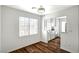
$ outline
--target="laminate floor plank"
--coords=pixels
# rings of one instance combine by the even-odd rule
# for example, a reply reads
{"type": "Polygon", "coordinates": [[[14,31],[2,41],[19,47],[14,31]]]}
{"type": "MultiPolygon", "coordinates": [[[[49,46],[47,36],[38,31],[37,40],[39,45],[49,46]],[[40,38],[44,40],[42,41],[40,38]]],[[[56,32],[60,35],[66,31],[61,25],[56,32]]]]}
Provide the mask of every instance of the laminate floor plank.
{"type": "Polygon", "coordinates": [[[69,52],[64,50],[60,48],[60,38],[58,37],[49,41],[48,42],[48,43],[41,42],[41,41],[31,45],[21,48],[11,52],[9,53],[69,53],[69,52]]]}

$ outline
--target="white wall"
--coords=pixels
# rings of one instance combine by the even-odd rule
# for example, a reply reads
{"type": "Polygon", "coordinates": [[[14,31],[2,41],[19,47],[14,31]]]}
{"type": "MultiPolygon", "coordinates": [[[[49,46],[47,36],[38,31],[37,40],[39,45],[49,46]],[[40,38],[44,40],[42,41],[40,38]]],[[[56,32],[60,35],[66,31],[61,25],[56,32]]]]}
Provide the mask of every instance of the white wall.
{"type": "Polygon", "coordinates": [[[67,8],[58,12],[56,12],[48,15],[55,17],[67,16],[67,32],[66,33],[62,33],[60,34],[61,38],[61,48],[70,52],[79,52],[78,45],[79,47],[78,42],[79,44],[78,33],[79,30],[78,27],[79,13],[78,15],[79,11],[78,9],[79,7],[77,6],[72,6],[74,7],[67,8]]]}
{"type": "Polygon", "coordinates": [[[47,43],[48,39],[47,41],[47,34],[46,23],[46,18],[45,20],[43,15],[42,20],[42,41],[47,43]]]}
{"type": "Polygon", "coordinates": [[[68,9],[64,12],[65,11],[61,11],[65,13],[63,14],[67,16],[67,33],[61,33],[61,39],[62,37],[61,42],[61,48],[63,48],[71,52],[79,52],[78,49],[79,51],[78,46],[79,46],[78,43],[79,43],[78,40],[78,30],[79,32],[78,27],[78,22],[79,18],[77,17],[79,17],[78,13],[79,11],[78,10],[78,6],[74,6],[74,7],[68,9]]]}
{"type": "MultiPolygon", "coordinates": [[[[78,21],[78,46],[79,44],[79,20],[78,21]]],[[[78,53],[79,51],[79,45],[78,47],[78,53]]],[[[78,5],[78,10],[79,10],[79,6],[78,5]]],[[[79,13],[78,11],[78,16],[79,14],[79,13]]],[[[79,19],[79,17],[77,18],[79,19]]]]}
{"type": "Polygon", "coordinates": [[[1,5],[0,7],[0,53],[1,51],[1,5]]]}
{"type": "Polygon", "coordinates": [[[2,8],[2,19],[3,17],[2,22],[2,28],[3,26],[2,31],[2,42],[1,40],[2,44],[2,52],[9,52],[16,49],[27,46],[28,45],[35,43],[40,41],[40,30],[41,32],[40,27],[41,27],[40,24],[40,19],[41,19],[39,15],[34,14],[19,10],[11,8],[4,6],[2,8]],[[29,37],[30,36],[21,37],[20,39],[19,34],[19,27],[18,29],[19,25],[19,22],[18,24],[19,20],[19,16],[30,17],[39,19],[39,25],[38,30],[39,28],[39,33],[37,35],[33,35],[29,37]]]}

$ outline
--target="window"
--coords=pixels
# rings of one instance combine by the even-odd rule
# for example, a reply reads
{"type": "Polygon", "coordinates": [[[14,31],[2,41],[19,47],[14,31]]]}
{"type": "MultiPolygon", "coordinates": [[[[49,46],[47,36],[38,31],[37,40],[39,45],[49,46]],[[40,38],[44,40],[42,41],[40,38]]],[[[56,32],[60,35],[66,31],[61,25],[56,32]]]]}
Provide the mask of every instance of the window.
{"type": "Polygon", "coordinates": [[[32,19],[31,17],[30,22],[30,35],[37,34],[38,32],[38,20],[36,19],[32,19]]]}
{"type": "Polygon", "coordinates": [[[19,17],[19,36],[22,36],[29,35],[29,19],[24,17],[19,17]]]}
{"type": "Polygon", "coordinates": [[[61,31],[64,32],[65,32],[66,26],[66,22],[64,21],[62,21],[62,27],[61,31]]]}
{"type": "Polygon", "coordinates": [[[39,20],[30,18],[24,17],[19,17],[19,36],[24,36],[36,34],[38,33],[38,21],[39,20]]]}
{"type": "Polygon", "coordinates": [[[61,32],[66,32],[66,27],[67,23],[66,25],[67,20],[67,16],[64,16],[60,18],[61,22],[61,32]]]}
{"type": "Polygon", "coordinates": [[[67,26],[66,28],[67,24],[67,16],[63,16],[61,17],[57,17],[56,20],[56,24],[57,28],[55,29],[58,29],[58,32],[62,32],[60,33],[65,32],[66,32],[67,26]]]}
{"type": "Polygon", "coordinates": [[[51,28],[51,23],[50,19],[48,20],[47,21],[47,30],[50,30],[51,28]]]}

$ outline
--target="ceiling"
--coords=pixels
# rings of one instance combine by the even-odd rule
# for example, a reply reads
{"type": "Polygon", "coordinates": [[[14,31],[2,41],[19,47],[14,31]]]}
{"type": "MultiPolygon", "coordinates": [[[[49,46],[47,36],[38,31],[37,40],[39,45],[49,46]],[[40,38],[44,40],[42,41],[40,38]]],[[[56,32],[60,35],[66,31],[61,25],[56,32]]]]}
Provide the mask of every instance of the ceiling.
{"type": "MultiPolygon", "coordinates": [[[[41,15],[52,13],[66,8],[73,6],[74,5],[43,5],[43,6],[45,9],[45,13],[44,13],[41,15]]],[[[37,12],[37,9],[32,9],[32,7],[36,7],[39,8],[41,6],[39,5],[8,5],[6,6],[10,7],[22,10],[33,13],[40,15],[41,14],[37,12]]]]}

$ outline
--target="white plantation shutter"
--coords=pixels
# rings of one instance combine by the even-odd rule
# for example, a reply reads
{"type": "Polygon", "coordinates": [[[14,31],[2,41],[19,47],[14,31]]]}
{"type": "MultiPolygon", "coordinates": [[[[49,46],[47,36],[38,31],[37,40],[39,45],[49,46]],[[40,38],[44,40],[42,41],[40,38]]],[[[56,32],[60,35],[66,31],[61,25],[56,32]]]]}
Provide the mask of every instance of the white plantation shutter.
{"type": "Polygon", "coordinates": [[[25,35],[29,35],[29,18],[26,18],[25,16],[24,26],[25,24],[24,29],[24,33],[25,35]]]}
{"type": "Polygon", "coordinates": [[[36,19],[34,19],[26,17],[19,17],[19,36],[24,36],[36,34],[38,33],[38,20],[36,19]]]}
{"type": "Polygon", "coordinates": [[[24,36],[24,17],[19,17],[19,36],[24,36]]]}
{"type": "Polygon", "coordinates": [[[38,20],[36,19],[30,19],[30,35],[37,34],[38,32],[38,20]]]}

